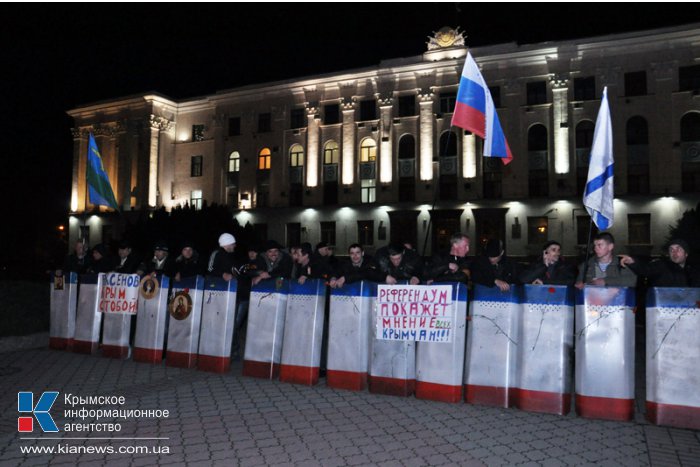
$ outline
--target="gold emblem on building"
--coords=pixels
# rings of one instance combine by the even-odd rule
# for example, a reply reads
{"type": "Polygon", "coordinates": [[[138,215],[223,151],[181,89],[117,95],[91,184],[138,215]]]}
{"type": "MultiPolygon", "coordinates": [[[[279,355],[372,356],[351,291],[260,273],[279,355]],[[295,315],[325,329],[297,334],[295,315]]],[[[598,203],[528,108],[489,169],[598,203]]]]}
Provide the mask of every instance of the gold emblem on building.
{"type": "Polygon", "coordinates": [[[456,47],[465,47],[465,38],[463,32],[459,31],[459,27],[455,29],[448,27],[442,27],[439,31],[435,32],[433,37],[428,37],[429,40],[427,44],[429,51],[443,48],[456,47]]]}
{"type": "Polygon", "coordinates": [[[183,290],[175,294],[168,305],[168,311],[173,318],[179,320],[185,320],[190,314],[193,307],[193,303],[188,290],[183,290]]]}

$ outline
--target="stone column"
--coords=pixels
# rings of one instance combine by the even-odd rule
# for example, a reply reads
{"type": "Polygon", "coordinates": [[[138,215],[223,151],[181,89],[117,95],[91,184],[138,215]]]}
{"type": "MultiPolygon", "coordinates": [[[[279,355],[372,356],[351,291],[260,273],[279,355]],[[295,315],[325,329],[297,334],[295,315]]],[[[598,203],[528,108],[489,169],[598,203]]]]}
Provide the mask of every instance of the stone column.
{"type": "Polygon", "coordinates": [[[420,127],[419,134],[420,141],[419,156],[419,175],[421,181],[432,181],[433,177],[434,130],[433,105],[434,95],[431,91],[427,90],[419,92],[418,96],[420,109],[419,118],[419,123],[420,127]]]}

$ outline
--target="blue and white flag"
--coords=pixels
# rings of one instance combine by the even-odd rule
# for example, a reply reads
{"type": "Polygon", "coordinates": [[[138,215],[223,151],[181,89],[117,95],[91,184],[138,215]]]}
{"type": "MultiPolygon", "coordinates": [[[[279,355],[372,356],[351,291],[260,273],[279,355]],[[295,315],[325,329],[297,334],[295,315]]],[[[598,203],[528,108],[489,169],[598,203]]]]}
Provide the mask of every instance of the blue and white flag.
{"type": "Polygon", "coordinates": [[[614,219],[613,201],[614,197],[614,179],[613,140],[611,120],[607,95],[607,87],[605,87],[603,93],[594,133],[587,181],[583,198],[583,203],[596,226],[601,230],[609,229],[613,225],[614,219]]]}

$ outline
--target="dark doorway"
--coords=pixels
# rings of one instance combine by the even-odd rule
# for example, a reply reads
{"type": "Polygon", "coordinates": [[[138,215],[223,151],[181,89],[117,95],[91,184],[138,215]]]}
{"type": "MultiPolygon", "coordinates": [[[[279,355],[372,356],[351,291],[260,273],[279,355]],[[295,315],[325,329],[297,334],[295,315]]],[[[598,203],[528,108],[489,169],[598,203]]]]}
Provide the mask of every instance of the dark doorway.
{"type": "Polygon", "coordinates": [[[402,243],[407,242],[411,243],[414,249],[418,249],[417,240],[417,217],[420,211],[406,210],[400,210],[398,211],[389,211],[388,213],[390,220],[390,242],[395,243],[402,243]]]}
{"type": "Polygon", "coordinates": [[[462,208],[452,210],[440,210],[430,211],[432,227],[431,237],[432,253],[449,250],[450,246],[450,239],[453,234],[462,231],[460,223],[460,218],[463,212],[462,208]]]}
{"type": "Polygon", "coordinates": [[[507,250],[505,215],[509,208],[485,208],[481,209],[473,209],[473,213],[475,218],[475,226],[476,238],[472,239],[470,251],[477,255],[482,254],[484,250],[485,246],[489,239],[497,239],[502,240],[507,250]]]}

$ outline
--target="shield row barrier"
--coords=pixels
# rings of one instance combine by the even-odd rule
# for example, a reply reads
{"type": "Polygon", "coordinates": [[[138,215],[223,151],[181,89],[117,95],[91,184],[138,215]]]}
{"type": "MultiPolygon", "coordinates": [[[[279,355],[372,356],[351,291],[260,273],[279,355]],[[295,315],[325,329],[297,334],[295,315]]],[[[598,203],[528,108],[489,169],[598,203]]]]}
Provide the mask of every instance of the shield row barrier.
{"type": "MultiPolygon", "coordinates": [[[[451,340],[441,342],[378,338],[377,283],[359,282],[329,291],[321,280],[310,280],[303,284],[281,279],[262,280],[251,291],[242,375],[309,385],[317,384],[321,370],[324,326],[328,320],[327,383],[329,387],[444,401],[473,403],[566,415],[570,411],[573,374],[576,413],[584,417],[629,421],[634,415],[634,288],[587,287],[580,291],[562,286],[513,286],[509,292],[475,285],[467,313],[467,290],[462,284],[451,285],[452,298],[449,308],[451,340]]],[[[139,297],[133,360],[160,364],[166,348],[166,364],[227,373],[235,316],[236,282],[198,277],[170,284],[167,277],[159,277],[160,286],[155,294],[139,297]]],[[[663,289],[649,290],[646,324],[647,416],[653,423],[681,427],[700,428],[700,368],[700,344],[695,337],[700,327],[700,289],[663,289]]],[[[50,347],[86,353],[97,352],[101,320],[105,314],[102,334],[103,354],[123,358],[129,354],[129,315],[115,316],[100,311],[97,303],[103,275],[70,276],[64,276],[60,289],[52,285],[50,347]]]]}

